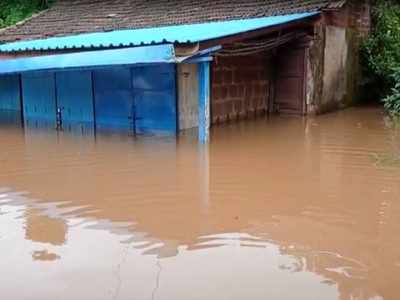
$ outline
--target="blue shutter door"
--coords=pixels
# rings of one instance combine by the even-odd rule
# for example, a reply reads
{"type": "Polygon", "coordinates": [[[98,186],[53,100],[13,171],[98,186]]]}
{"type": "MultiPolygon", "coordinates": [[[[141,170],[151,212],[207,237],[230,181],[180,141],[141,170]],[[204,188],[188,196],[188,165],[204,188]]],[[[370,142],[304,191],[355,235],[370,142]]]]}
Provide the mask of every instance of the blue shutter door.
{"type": "Polygon", "coordinates": [[[33,121],[37,124],[39,122],[45,126],[55,126],[56,122],[56,104],[55,81],[55,77],[54,73],[45,72],[47,73],[35,73],[22,75],[23,106],[25,124],[28,125],[33,121]]]}
{"type": "Polygon", "coordinates": [[[175,134],[177,131],[176,94],[176,78],[175,74],[176,70],[175,65],[171,64],[163,64],[161,65],[135,67],[132,69],[133,79],[133,85],[135,100],[136,129],[138,133],[158,133],[175,134]]]}
{"type": "Polygon", "coordinates": [[[20,92],[20,81],[18,75],[13,75],[9,76],[0,76],[0,110],[21,111],[20,92]]]}
{"type": "Polygon", "coordinates": [[[60,110],[61,108],[61,115],[63,126],[70,124],[74,126],[77,125],[94,126],[94,120],[93,98],[92,91],[92,76],[90,71],[70,71],[66,72],[60,72],[56,73],[57,97],[57,105],[60,110]]]}
{"type": "Polygon", "coordinates": [[[133,99],[131,79],[131,71],[129,68],[117,67],[93,71],[95,98],[96,126],[101,129],[133,130],[132,120],[133,112],[133,99]]]}

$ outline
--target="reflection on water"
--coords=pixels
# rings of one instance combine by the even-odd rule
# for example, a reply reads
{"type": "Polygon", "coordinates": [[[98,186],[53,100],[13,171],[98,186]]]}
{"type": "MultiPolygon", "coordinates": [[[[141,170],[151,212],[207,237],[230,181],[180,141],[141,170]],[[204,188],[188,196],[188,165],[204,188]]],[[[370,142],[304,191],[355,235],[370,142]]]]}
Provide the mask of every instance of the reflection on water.
{"type": "Polygon", "coordinates": [[[44,251],[34,251],[33,255],[32,256],[33,260],[50,261],[52,261],[60,258],[59,256],[53,253],[50,253],[46,250],[42,250],[44,251]]]}
{"type": "Polygon", "coordinates": [[[398,131],[386,126],[381,110],[373,108],[356,108],[311,119],[278,117],[229,125],[214,129],[210,146],[198,146],[195,136],[188,134],[175,139],[171,137],[134,139],[123,135],[82,134],[78,131],[56,133],[51,131],[4,126],[0,128],[0,247],[2,253],[0,287],[4,299],[308,299],[397,299],[400,291],[400,168],[379,165],[373,157],[396,153],[398,131]]]}
{"type": "Polygon", "coordinates": [[[67,228],[64,220],[59,218],[54,218],[43,215],[38,210],[29,208],[24,212],[26,213],[25,218],[25,239],[35,242],[43,243],[47,243],[55,245],[63,245],[66,240],[66,232],[67,228]]]}

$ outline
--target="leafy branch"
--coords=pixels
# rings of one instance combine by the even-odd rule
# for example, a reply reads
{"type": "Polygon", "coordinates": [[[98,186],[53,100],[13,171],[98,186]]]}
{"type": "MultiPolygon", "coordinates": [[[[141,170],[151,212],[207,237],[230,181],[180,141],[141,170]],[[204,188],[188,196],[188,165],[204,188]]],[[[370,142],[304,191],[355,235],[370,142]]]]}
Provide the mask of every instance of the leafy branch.
{"type": "Polygon", "coordinates": [[[12,25],[30,16],[35,13],[47,8],[52,4],[53,0],[0,0],[0,28],[12,25]]]}

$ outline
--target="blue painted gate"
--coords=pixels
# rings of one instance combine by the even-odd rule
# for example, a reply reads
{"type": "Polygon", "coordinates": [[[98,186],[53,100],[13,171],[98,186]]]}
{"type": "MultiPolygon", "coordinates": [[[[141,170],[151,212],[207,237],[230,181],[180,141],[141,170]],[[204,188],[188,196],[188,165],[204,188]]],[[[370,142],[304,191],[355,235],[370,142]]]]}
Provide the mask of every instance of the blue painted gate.
{"type": "Polygon", "coordinates": [[[23,105],[23,109],[25,124],[28,125],[33,122],[36,123],[40,123],[44,126],[55,126],[56,122],[56,100],[55,77],[54,73],[46,72],[23,74],[22,77],[23,105]]]}
{"type": "Polygon", "coordinates": [[[135,101],[135,107],[136,129],[138,133],[160,133],[175,134],[177,130],[176,90],[176,69],[174,64],[161,64],[159,65],[136,67],[132,69],[133,79],[133,86],[135,101]]]}
{"type": "Polygon", "coordinates": [[[111,68],[93,71],[95,98],[96,127],[100,129],[133,130],[133,99],[131,79],[131,72],[130,68],[116,67],[115,68],[111,68]]]}
{"type": "Polygon", "coordinates": [[[164,64],[162,65],[145,66],[130,68],[111,68],[94,71],[95,110],[96,114],[96,127],[100,129],[112,129],[125,130],[133,132],[146,134],[151,133],[164,133],[175,134],[177,130],[175,66],[171,64],[164,64]]]}
{"type": "Polygon", "coordinates": [[[61,118],[63,127],[70,126],[85,126],[94,127],[94,114],[92,88],[92,73],[89,71],[68,71],[66,72],[60,72],[56,73],[57,101],[57,107],[61,112],[61,118]]]}
{"type": "Polygon", "coordinates": [[[17,75],[8,75],[4,76],[0,76],[0,110],[19,111],[21,110],[20,89],[20,77],[17,75]]]}
{"type": "Polygon", "coordinates": [[[160,133],[175,134],[177,130],[176,87],[176,67],[172,64],[161,64],[157,65],[132,67],[116,67],[100,69],[89,71],[39,72],[22,75],[23,107],[24,118],[27,125],[33,124],[37,127],[40,122],[40,127],[55,127],[58,121],[62,121],[63,130],[74,127],[93,128],[95,123],[97,129],[105,129],[120,130],[145,134],[152,133],[160,133]]]}

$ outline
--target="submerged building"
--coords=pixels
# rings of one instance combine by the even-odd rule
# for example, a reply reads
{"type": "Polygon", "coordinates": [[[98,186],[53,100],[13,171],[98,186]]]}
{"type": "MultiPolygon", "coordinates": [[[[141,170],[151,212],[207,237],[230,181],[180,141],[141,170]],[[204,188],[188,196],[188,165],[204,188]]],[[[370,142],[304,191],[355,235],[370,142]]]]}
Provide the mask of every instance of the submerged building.
{"type": "Polygon", "coordinates": [[[350,104],[357,99],[360,73],[358,47],[370,29],[370,8],[368,0],[331,1],[327,0],[273,0],[267,1],[245,0],[225,1],[160,0],[150,1],[124,0],[79,1],[59,0],[51,8],[23,22],[0,31],[0,109],[19,112],[26,125],[63,127],[70,126],[124,130],[136,133],[164,133],[175,134],[181,130],[198,127],[200,140],[207,141],[210,125],[276,112],[303,115],[320,113],[350,104]]]}

